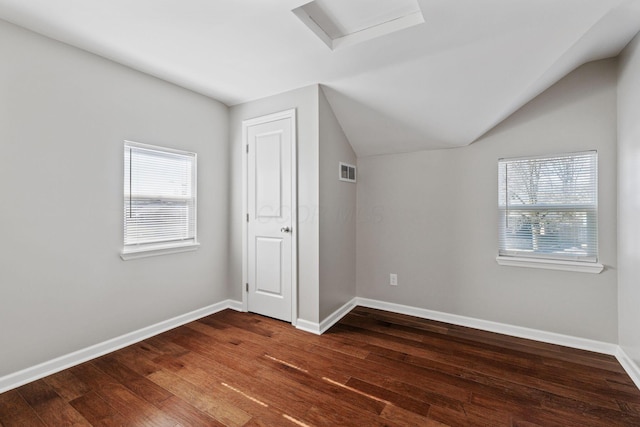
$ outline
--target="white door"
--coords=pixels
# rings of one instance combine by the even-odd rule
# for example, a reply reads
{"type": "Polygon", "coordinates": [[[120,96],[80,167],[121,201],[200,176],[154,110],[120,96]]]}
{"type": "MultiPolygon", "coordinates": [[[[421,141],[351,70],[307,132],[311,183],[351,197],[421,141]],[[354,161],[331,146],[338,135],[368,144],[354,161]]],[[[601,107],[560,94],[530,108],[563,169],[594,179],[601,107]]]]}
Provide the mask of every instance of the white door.
{"type": "Polygon", "coordinates": [[[282,114],[270,116],[245,122],[245,132],[247,151],[247,243],[247,284],[246,294],[248,311],[287,321],[292,321],[293,285],[295,259],[294,242],[295,206],[294,156],[295,126],[295,116],[292,110],[289,115],[282,118],[282,114]]]}

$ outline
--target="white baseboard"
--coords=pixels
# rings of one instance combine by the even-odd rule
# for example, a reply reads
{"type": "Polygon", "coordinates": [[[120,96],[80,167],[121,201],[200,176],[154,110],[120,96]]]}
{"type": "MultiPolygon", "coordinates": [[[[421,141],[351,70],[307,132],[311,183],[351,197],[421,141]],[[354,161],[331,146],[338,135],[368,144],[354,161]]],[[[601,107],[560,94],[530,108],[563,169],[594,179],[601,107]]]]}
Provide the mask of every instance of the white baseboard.
{"type": "Polygon", "coordinates": [[[321,334],[320,329],[320,324],[316,322],[313,322],[298,318],[296,321],[295,327],[300,330],[318,335],[320,335],[321,334]]]}
{"type": "Polygon", "coordinates": [[[174,328],[229,308],[237,310],[238,305],[241,309],[242,303],[231,300],[227,300],[208,306],[138,330],[68,354],[23,370],[4,376],[0,378],[0,394],[20,386],[104,355],[174,328]]]}
{"type": "MultiPolygon", "coordinates": [[[[640,367],[618,345],[560,334],[483,320],[399,304],[363,298],[354,298],[319,323],[312,322],[302,319],[297,319],[296,328],[301,330],[319,335],[325,332],[355,307],[360,306],[377,309],[463,326],[559,345],[591,351],[615,356],[640,390],[640,367]]],[[[0,378],[0,393],[4,392],[122,348],[174,328],[229,308],[238,311],[243,311],[241,301],[226,300],[219,303],[202,308],[83,349],[8,375],[0,378]]]]}
{"type": "Polygon", "coordinates": [[[240,312],[244,312],[243,305],[242,301],[231,300],[227,300],[228,306],[227,308],[240,312]]]}
{"type": "Polygon", "coordinates": [[[323,334],[325,332],[352,310],[357,305],[356,302],[357,298],[354,298],[328,316],[320,323],[311,322],[303,319],[297,319],[296,328],[301,330],[319,335],[323,334]]]}
{"type": "Polygon", "coordinates": [[[352,309],[357,306],[372,308],[462,326],[553,344],[615,356],[637,387],[640,389],[640,367],[625,352],[621,347],[615,344],[539,330],[484,320],[399,304],[364,298],[356,297],[319,324],[302,320],[298,320],[298,328],[318,335],[323,333],[336,323],[352,309]]]}
{"type": "Polygon", "coordinates": [[[617,350],[616,357],[619,362],[631,378],[639,390],[640,388],[640,366],[626,353],[622,347],[618,347],[618,352],[617,350]]]}
{"type": "Polygon", "coordinates": [[[426,319],[479,329],[492,332],[559,345],[611,355],[616,355],[619,347],[615,344],[544,331],[484,320],[436,311],[381,301],[363,298],[356,298],[356,305],[404,314],[426,319]]]}
{"type": "Polygon", "coordinates": [[[345,304],[326,318],[320,324],[320,332],[321,334],[325,332],[338,322],[353,309],[356,305],[356,298],[352,299],[352,300],[345,304]]]}

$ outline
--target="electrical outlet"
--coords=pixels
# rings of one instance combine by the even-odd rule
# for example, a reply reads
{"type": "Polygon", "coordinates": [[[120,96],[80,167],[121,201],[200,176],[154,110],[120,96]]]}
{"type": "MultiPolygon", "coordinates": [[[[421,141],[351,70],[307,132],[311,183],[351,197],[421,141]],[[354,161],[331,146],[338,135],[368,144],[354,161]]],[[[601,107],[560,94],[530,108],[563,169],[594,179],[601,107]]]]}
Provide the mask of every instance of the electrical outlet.
{"type": "Polygon", "coordinates": [[[398,279],[397,274],[391,273],[390,276],[389,284],[392,286],[398,286],[398,279]]]}

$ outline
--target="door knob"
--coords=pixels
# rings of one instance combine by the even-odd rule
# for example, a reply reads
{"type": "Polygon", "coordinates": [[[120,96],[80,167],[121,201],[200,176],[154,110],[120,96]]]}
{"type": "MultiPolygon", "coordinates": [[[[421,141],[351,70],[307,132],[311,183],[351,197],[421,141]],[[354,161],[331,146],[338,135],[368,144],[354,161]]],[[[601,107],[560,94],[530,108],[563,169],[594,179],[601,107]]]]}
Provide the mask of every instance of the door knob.
{"type": "Polygon", "coordinates": [[[288,233],[292,232],[291,231],[290,227],[283,227],[282,229],[281,227],[281,232],[288,233]]]}

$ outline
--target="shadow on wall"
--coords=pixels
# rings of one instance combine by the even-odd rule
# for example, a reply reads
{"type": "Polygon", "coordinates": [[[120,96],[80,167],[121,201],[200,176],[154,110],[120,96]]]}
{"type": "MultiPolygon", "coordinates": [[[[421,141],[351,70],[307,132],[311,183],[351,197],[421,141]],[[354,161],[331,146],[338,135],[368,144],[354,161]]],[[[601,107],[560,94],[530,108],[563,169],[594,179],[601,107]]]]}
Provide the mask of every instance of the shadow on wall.
{"type": "MultiPolygon", "coordinates": [[[[537,117],[552,116],[572,105],[584,103],[588,98],[597,97],[607,90],[608,86],[603,84],[593,85],[587,85],[583,82],[603,78],[599,68],[590,66],[594,63],[588,63],[578,68],[508,117],[476,140],[474,145],[487,138],[505,133],[521,127],[529,121],[531,117],[537,117]],[[579,80],[574,76],[580,76],[579,80]]],[[[564,136],[556,132],[548,135],[553,138],[564,136]]]]}

